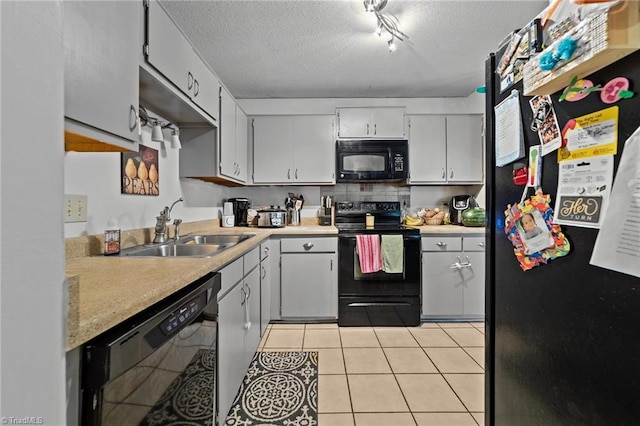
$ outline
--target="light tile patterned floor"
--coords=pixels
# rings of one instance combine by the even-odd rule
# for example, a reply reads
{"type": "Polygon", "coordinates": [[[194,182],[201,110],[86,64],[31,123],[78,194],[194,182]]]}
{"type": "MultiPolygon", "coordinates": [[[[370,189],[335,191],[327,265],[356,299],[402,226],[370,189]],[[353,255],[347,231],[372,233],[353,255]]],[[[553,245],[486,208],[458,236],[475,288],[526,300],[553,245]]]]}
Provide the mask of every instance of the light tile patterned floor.
{"type": "Polygon", "coordinates": [[[484,323],[425,323],[418,327],[339,327],[335,324],[270,324],[258,348],[263,351],[314,350],[319,352],[319,377],[318,394],[319,426],[440,426],[455,425],[484,426],[484,323]]]}

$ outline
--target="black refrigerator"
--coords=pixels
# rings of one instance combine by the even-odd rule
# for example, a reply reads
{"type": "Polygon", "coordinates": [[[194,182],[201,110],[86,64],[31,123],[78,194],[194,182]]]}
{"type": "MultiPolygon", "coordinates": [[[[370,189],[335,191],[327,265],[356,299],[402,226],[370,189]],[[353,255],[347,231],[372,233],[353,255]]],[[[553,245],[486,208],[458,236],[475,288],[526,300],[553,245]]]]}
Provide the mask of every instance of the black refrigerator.
{"type": "MultiPolygon", "coordinates": [[[[514,88],[519,90],[526,152],[531,145],[540,143],[538,135],[529,128],[533,114],[520,82],[501,92],[495,72],[496,54],[491,54],[486,62],[486,124],[487,220],[486,295],[487,313],[485,405],[487,425],[640,425],[640,278],[589,264],[598,229],[562,225],[562,231],[572,245],[569,254],[527,271],[521,269],[515,257],[512,243],[507,239],[503,224],[505,207],[520,200],[524,188],[513,183],[513,165],[496,167],[494,109],[514,88]]],[[[615,103],[619,108],[618,135],[618,151],[614,158],[614,176],[619,164],[625,141],[640,125],[640,50],[587,77],[594,82],[606,82],[618,76],[627,77],[636,96],[615,103]]],[[[560,91],[550,96],[560,129],[571,119],[609,107],[594,93],[579,102],[559,102],[560,91]]],[[[558,163],[555,151],[543,157],[542,187],[550,195],[553,208],[558,187],[558,163]]]]}

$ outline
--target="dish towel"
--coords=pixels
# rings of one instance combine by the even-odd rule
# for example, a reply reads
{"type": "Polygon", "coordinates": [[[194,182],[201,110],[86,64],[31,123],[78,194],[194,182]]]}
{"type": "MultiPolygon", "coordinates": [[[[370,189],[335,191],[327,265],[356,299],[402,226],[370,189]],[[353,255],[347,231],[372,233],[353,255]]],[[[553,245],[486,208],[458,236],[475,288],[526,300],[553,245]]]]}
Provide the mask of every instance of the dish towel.
{"type": "Polygon", "coordinates": [[[403,273],[403,235],[382,235],[381,245],[381,249],[383,264],[383,270],[388,273],[403,273]]]}
{"type": "Polygon", "coordinates": [[[358,255],[360,266],[362,273],[371,273],[380,271],[382,268],[382,261],[380,247],[380,236],[376,234],[370,234],[366,235],[356,235],[356,251],[358,255]]]}

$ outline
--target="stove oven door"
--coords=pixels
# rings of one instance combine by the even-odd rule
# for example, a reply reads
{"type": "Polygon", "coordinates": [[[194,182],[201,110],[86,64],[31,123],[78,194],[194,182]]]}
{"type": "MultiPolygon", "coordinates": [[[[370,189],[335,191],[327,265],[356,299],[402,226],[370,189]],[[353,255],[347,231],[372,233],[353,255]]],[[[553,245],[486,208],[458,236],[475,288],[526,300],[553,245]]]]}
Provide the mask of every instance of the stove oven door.
{"type": "Polygon", "coordinates": [[[356,250],[356,234],[339,234],[339,269],[338,278],[339,300],[339,311],[338,322],[339,326],[414,326],[420,323],[420,292],[421,286],[420,241],[420,235],[403,235],[404,258],[403,273],[387,273],[383,271],[372,273],[362,273],[359,264],[359,260],[356,250]]]}

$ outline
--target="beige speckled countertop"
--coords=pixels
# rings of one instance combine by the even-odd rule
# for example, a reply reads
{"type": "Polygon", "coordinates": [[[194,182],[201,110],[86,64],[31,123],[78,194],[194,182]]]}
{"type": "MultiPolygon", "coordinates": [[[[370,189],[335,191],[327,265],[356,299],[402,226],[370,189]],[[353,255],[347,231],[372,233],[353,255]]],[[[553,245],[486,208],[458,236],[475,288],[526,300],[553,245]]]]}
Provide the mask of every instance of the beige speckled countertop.
{"type": "MultiPolygon", "coordinates": [[[[67,350],[77,347],[179,290],[209,272],[219,269],[255,247],[262,241],[273,235],[337,235],[337,228],[330,226],[317,226],[315,218],[303,218],[302,226],[279,228],[222,228],[217,220],[181,224],[183,235],[195,233],[236,234],[254,234],[254,236],[210,258],[137,258],[102,255],[102,235],[66,239],[66,271],[68,291],[67,350]]],[[[452,225],[420,227],[421,234],[484,234],[484,228],[468,228],[452,225]]],[[[150,241],[151,229],[123,231],[121,238],[123,249],[150,241]]]]}

